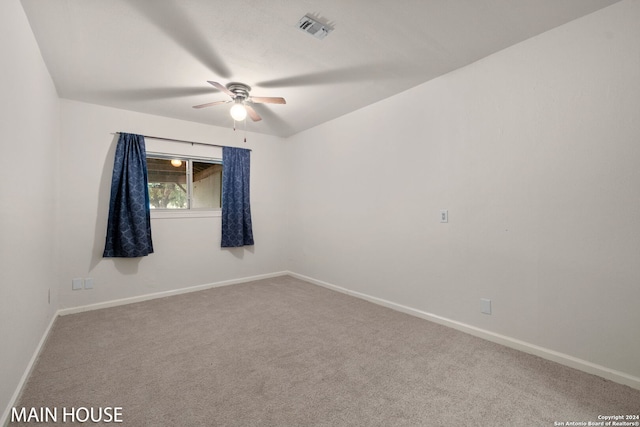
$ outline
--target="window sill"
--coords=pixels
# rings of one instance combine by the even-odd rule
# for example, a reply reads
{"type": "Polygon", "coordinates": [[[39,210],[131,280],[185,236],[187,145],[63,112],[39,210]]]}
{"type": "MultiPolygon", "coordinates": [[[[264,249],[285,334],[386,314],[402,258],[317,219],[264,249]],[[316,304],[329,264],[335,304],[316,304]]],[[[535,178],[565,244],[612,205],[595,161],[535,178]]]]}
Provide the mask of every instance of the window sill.
{"type": "Polygon", "coordinates": [[[221,210],[197,210],[151,210],[151,219],[166,219],[189,218],[202,218],[221,217],[221,210]]]}

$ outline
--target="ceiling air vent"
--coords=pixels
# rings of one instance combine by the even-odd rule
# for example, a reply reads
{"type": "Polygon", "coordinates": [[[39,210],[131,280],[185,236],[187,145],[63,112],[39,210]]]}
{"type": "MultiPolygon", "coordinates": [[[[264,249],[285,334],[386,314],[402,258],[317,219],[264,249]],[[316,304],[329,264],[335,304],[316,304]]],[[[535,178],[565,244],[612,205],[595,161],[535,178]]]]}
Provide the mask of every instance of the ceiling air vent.
{"type": "Polygon", "coordinates": [[[324,39],[333,29],[332,27],[327,24],[324,24],[306,14],[298,23],[298,28],[320,40],[324,39]]]}

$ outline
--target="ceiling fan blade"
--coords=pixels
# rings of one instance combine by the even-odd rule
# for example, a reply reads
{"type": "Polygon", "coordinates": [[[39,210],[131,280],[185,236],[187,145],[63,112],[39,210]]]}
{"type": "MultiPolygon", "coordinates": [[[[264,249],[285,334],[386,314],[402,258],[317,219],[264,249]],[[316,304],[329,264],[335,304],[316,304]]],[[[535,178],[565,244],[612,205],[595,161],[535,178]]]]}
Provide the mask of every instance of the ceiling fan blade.
{"type": "Polygon", "coordinates": [[[223,85],[217,82],[211,81],[206,81],[215,87],[219,90],[230,96],[231,98],[235,98],[235,94],[223,85]]]}
{"type": "Polygon", "coordinates": [[[230,102],[232,101],[217,101],[209,103],[193,106],[192,108],[198,109],[212,106],[221,104],[225,104],[230,102]]]}
{"type": "Polygon", "coordinates": [[[249,116],[254,122],[262,120],[262,119],[254,109],[250,106],[246,104],[245,103],[245,107],[249,116]]]}
{"type": "Polygon", "coordinates": [[[280,104],[286,104],[286,100],[284,98],[278,97],[256,97],[252,96],[248,99],[255,103],[259,103],[280,104]]]}
{"type": "Polygon", "coordinates": [[[215,75],[221,78],[229,78],[232,74],[231,70],[216,51],[208,37],[199,26],[195,25],[192,17],[185,5],[176,1],[150,2],[128,1],[129,6],[134,8],[147,20],[159,30],[179,45],[195,59],[202,63],[215,75]]]}

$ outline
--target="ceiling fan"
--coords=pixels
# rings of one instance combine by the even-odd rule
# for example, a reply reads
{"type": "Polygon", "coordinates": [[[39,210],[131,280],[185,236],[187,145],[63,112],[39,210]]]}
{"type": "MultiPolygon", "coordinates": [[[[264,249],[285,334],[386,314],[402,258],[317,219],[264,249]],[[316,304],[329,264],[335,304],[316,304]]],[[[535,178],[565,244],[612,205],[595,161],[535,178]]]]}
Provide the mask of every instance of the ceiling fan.
{"type": "Polygon", "coordinates": [[[286,104],[285,99],[280,97],[262,97],[250,96],[251,87],[242,83],[233,82],[229,83],[225,86],[217,82],[211,81],[207,82],[232,98],[231,100],[219,101],[193,106],[196,109],[208,107],[221,104],[234,103],[230,110],[231,116],[237,121],[241,121],[245,119],[247,115],[254,121],[260,121],[262,119],[249,103],[259,103],[282,104],[286,104]]]}

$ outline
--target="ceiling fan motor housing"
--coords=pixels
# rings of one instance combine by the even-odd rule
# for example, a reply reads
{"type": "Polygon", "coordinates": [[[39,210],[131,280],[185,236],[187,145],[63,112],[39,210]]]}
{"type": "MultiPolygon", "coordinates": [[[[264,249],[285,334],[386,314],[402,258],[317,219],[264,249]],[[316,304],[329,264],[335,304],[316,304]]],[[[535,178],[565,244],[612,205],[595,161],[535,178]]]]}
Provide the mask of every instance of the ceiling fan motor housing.
{"type": "Polygon", "coordinates": [[[247,99],[249,96],[249,92],[251,91],[251,87],[245,84],[233,82],[226,84],[227,89],[235,94],[235,99],[239,98],[243,100],[247,99]]]}

